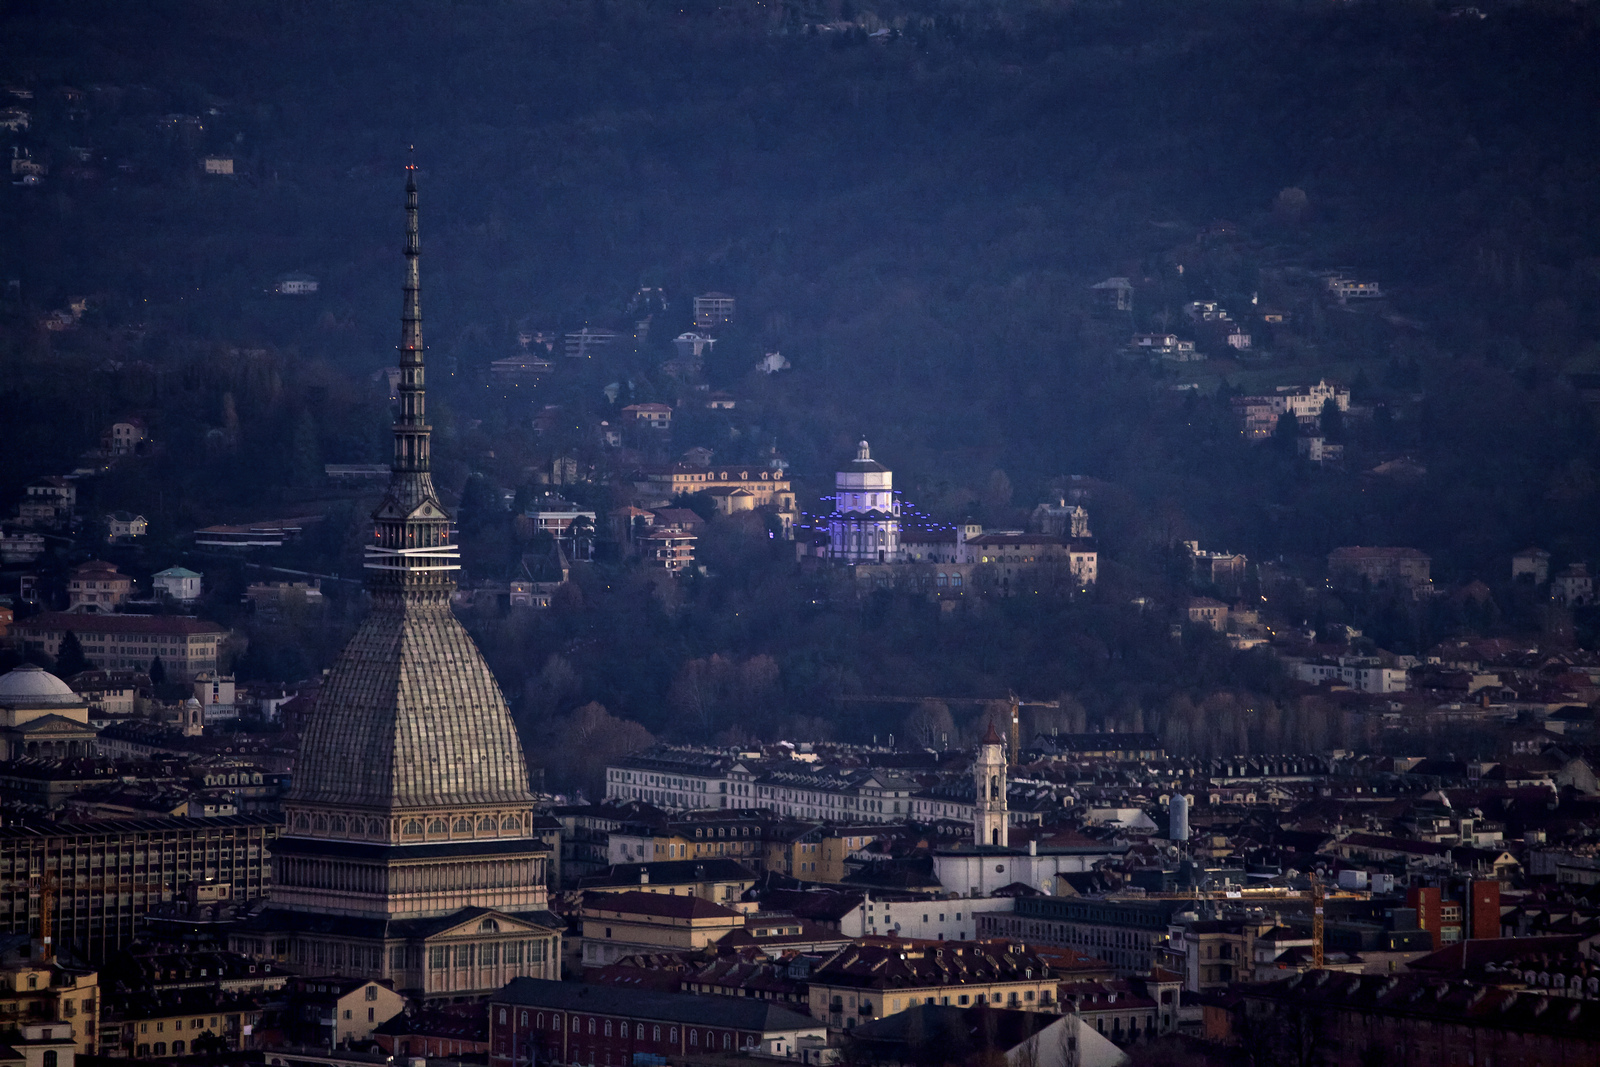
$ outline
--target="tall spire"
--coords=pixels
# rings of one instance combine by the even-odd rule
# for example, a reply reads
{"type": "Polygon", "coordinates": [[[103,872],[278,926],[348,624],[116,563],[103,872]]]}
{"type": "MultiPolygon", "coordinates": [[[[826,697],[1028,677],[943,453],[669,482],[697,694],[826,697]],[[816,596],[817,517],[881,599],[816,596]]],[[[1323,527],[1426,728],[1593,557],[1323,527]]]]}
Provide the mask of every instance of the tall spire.
{"type": "Polygon", "coordinates": [[[408,163],[406,188],[406,239],[404,254],[406,259],[400,352],[399,415],[394,428],[395,444],[394,471],[429,471],[429,435],[425,417],[423,346],[421,333],[418,202],[414,163],[408,163]]]}
{"type": "Polygon", "coordinates": [[[430,475],[431,428],[426,421],[424,356],[421,332],[418,203],[414,163],[408,163],[406,186],[406,239],[403,251],[406,260],[399,354],[398,410],[393,428],[394,448],[389,487],[375,515],[374,541],[367,548],[368,588],[377,596],[397,594],[409,602],[446,602],[454,583],[452,573],[459,569],[457,548],[452,544],[449,518],[437,497],[430,475]]]}
{"type": "MultiPolygon", "coordinates": [[[[285,922],[296,958],[311,958],[307,945],[328,937],[361,945],[347,957],[356,974],[393,978],[399,988],[422,988],[432,998],[442,975],[426,971],[420,933],[399,953],[391,939],[409,937],[389,922],[454,915],[465,907],[523,911],[545,907],[546,848],[534,835],[527,765],[508,707],[487,663],[449,606],[459,560],[449,520],[430,479],[420,320],[418,211],[415,172],[407,168],[404,292],[394,459],[388,489],[376,512],[365,564],[372,605],[322,685],[315,710],[302,733],[292,784],[283,801],[285,828],[274,848],[273,908],[302,914],[285,922]],[[348,916],[364,922],[345,927],[348,916]]],[[[498,988],[507,978],[480,953],[473,988],[498,988]]],[[[457,991],[469,990],[453,972],[443,981],[457,991]]],[[[482,911],[467,915],[478,929],[482,911]]]]}

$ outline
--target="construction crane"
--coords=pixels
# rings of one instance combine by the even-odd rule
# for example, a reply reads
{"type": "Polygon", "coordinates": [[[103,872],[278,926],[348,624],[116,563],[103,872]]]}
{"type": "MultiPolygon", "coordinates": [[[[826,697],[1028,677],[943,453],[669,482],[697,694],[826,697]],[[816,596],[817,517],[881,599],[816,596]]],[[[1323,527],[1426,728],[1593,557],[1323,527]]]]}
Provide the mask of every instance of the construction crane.
{"type": "Polygon", "coordinates": [[[1313,967],[1319,970],[1324,968],[1325,957],[1324,942],[1324,897],[1322,881],[1318,872],[1313,870],[1310,877],[1312,908],[1312,945],[1313,967]]]}
{"type": "MultiPolygon", "coordinates": [[[[39,898],[39,923],[38,928],[41,962],[50,963],[54,956],[53,935],[62,883],[56,873],[46,870],[38,874],[29,875],[25,881],[9,882],[0,887],[7,891],[24,890],[30,892],[37,890],[39,898]]],[[[75,877],[71,878],[70,891],[131,893],[155,891],[164,894],[171,890],[167,883],[136,880],[123,881],[117,877],[105,878],[75,877]]]]}
{"type": "Polygon", "coordinates": [[[1021,750],[1021,740],[1020,709],[1024,706],[1047,708],[1059,708],[1059,701],[1023,701],[1012,692],[1005,697],[971,697],[925,696],[919,697],[899,696],[841,695],[837,698],[840,702],[918,704],[931,701],[947,704],[973,704],[984,705],[1003,701],[1009,704],[1008,720],[1005,729],[1008,742],[1008,760],[1013,766],[1019,761],[1021,750]]]}
{"type": "Polygon", "coordinates": [[[39,924],[41,961],[46,964],[50,963],[53,957],[52,942],[52,920],[57,896],[58,882],[55,875],[47,871],[40,875],[38,879],[40,892],[40,913],[39,924]]]}

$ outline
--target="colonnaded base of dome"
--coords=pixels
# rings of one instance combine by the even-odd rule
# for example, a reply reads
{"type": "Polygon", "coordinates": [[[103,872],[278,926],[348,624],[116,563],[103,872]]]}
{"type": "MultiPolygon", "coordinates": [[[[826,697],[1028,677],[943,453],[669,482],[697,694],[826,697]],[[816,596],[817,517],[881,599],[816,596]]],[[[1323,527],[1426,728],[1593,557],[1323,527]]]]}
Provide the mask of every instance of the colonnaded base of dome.
{"type": "Polygon", "coordinates": [[[273,908],[383,920],[423,918],[450,914],[466,906],[516,911],[543,909],[548,901],[549,850],[542,841],[527,838],[472,841],[450,841],[402,846],[280,836],[274,847],[273,908]]]}

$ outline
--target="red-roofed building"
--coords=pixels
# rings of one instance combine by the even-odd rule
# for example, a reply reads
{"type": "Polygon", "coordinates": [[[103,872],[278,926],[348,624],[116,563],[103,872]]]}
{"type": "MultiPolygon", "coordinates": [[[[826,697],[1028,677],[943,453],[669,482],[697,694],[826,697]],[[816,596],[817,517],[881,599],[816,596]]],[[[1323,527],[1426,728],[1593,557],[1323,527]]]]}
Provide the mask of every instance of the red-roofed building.
{"type": "Polygon", "coordinates": [[[1311,1018],[1322,1035],[1320,1062],[1333,1067],[1358,1067],[1387,1059],[1424,1064],[1540,1064],[1544,1067],[1586,1067],[1600,1061],[1600,1003],[1551,995],[1547,991],[1516,992],[1415,974],[1353,975],[1324,970],[1309,972],[1282,981],[1237,988],[1237,998],[1214,1017],[1208,1009],[1207,1032],[1224,1043],[1255,1049],[1273,1060],[1293,1058],[1288,1048],[1304,1048],[1289,1036],[1311,1018]]]}
{"type": "Polygon", "coordinates": [[[449,1005],[441,1008],[407,1009],[374,1029],[373,1038],[384,1052],[401,1058],[420,1057],[430,1058],[441,1057],[486,1056],[489,1050],[489,1032],[487,1003],[449,1005]]]}
{"type": "Polygon", "coordinates": [[[754,953],[726,955],[683,977],[681,985],[683,992],[750,998],[782,1003],[803,1012],[808,1002],[807,986],[803,980],[792,976],[787,962],[775,962],[754,953]]]}
{"type": "Polygon", "coordinates": [[[132,592],[133,582],[129,576],[121,574],[115,565],[102,560],[90,560],[74,568],[69,583],[69,611],[109,612],[126,600],[132,592]]]}
{"type": "Polygon", "coordinates": [[[1150,1040],[1175,1031],[1178,1025],[1178,1010],[1183,980],[1180,974],[1156,967],[1146,976],[1092,980],[1077,979],[1060,982],[1058,995],[1063,1013],[1078,1014],[1103,1036],[1120,1045],[1150,1040]]]}
{"type": "Polygon", "coordinates": [[[202,671],[218,671],[219,648],[230,632],[216,623],[184,616],[166,616],[48,612],[30,618],[14,626],[26,649],[57,656],[66,633],[74,632],[91,667],[104,670],[148,669],[153,659],[159,656],[170,680],[186,682],[202,671]]]}
{"type": "Polygon", "coordinates": [[[703,950],[746,924],[742,912],[690,895],[674,895],[637,891],[614,893],[586,893],[581,910],[582,934],[581,953],[584,967],[602,967],[626,955],[643,952],[703,950]]]}

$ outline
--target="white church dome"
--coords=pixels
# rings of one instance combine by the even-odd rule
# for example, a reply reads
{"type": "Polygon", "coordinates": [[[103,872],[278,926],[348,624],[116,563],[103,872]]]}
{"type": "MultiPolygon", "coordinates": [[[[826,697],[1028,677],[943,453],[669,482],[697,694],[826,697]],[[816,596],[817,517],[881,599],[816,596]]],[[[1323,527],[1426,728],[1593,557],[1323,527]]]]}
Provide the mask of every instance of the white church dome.
{"type": "Polygon", "coordinates": [[[31,707],[48,706],[66,706],[82,704],[84,700],[63,681],[34,664],[24,664],[0,677],[0,705],[27,706],[31,707]]]}

